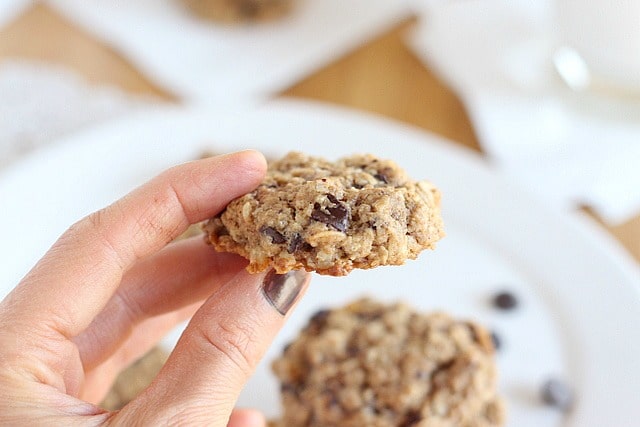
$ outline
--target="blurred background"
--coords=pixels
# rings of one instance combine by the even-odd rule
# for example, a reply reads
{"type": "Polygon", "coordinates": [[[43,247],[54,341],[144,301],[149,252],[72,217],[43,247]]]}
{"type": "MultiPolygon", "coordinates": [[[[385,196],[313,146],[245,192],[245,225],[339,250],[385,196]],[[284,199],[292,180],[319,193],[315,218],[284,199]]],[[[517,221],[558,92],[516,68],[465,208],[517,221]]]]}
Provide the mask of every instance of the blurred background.
{"type": "Polygon", "coordinates": [[[341,106],[407,124],[443,137],[448,145],[475,152],[497,174],[527,192],[547,209],[587,218],[619,244],[636,264],[640,257],[640,13],[640,4],[631,0],[581,2],[577,0],[268,0],[0,0],[0,168],[6,168],[28,157],[30,153],[77,132],[137,114],[170,106],[231,110],[268,104],[275,99],[293,99],[341,106]]]}
{"type": "Polygon", "coordinates": [[[238,105],[258,104],[277,97],[312,99],[370,112],[422,128],[481,153],[491,165],[538,194],[546,202],[561,209],[583,209],[592,214],[638,258],[640,254],[640,147],[640,126],[638,70],[640,36],[634,20],[640,13],[634,1],[621,2],[609,13],[604,1],[588,7],[572,0],[520,1],[475,0],[463,1],[348,1],[277,0],[225,1],[139,0],[127,2],[3,0],[0,6],[0,164],[76,130],[138,111],[168,104],[205,104],[223,109],[238,105]]]}

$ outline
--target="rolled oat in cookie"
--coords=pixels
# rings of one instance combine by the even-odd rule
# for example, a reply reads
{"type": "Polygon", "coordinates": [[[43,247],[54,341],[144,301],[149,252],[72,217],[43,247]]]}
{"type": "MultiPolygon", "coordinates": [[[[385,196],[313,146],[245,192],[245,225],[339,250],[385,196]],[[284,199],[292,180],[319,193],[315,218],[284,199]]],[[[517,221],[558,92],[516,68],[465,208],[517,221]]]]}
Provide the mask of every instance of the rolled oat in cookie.
{"type": "Polygon", "coordinates": [[[440,209],[440,192],[428,181],[413,181],[392,161],[379,159],[371,155],[355,155],[332,162],[293,151],[280,160],[270,163],[266,178],[256,190],[231,202],[222,213],[208,221],[205,227],[209,241],[217,250],[237,253],[250,260],[248,270],[255,273],[271,268],[281,273],[296,269],[304,269],[326,275],[343,276],[355,268],[367,269],[385,265],[401,265],[408,259],[415,259],[422,250],[434,248],[436,242],[444,235],[440,209]]]}
{"type": "Polygon", "coordinates": [[[361,299],[343,308],[318,312],[300,334],[273,363],[272,368],[281,383],[282,417],[273,424],[290,427],[484,427],[502,426],[505,421],[504,405],[496,390],[496,371],[494,363],[494,351],[489,332],[474,323],[454,319],[443,313],[419,314],[405,304],[384,305],[369,299],[361,299]]]}

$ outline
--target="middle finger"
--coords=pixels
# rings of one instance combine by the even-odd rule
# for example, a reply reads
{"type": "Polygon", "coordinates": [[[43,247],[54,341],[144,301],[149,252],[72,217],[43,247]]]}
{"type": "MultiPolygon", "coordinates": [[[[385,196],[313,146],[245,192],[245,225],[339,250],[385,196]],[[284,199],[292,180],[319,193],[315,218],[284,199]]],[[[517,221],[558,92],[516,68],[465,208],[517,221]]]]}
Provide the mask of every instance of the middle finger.
{"type": "Polygon", "coordinates": [[[174,311],[204,299],[233,277],[246,266],[246,260],[236,255],[216,252],[206,244],[200,236],[185,241],[173,243],[151,257],[141,260],[125,273],[122,283],[104,308],[89,326],[73,340],[78,347],[85,372],[91,370],[112,356],[130,335],[134,327],[145,319],[174,311]]]}

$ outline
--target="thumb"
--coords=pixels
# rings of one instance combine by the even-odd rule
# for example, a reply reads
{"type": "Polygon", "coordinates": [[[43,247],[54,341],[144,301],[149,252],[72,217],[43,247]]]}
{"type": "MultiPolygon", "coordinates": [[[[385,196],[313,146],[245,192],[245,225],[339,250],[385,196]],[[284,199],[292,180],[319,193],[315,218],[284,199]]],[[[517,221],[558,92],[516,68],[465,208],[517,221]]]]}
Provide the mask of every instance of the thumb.
{"type": "Polygon", "coordinates": [[[310,275],[302,271],[293,271],[281,276],[272,272],[255,275],[242,271],[209,298],[193,317],[167,362],[152,385],[116,415],[114,421],[122,421],[124,425],[171,425],[184,423],[225,427],[228,422],[240,392],[277,333],[283,325],[288,313],[308,284],[310,275]]]}

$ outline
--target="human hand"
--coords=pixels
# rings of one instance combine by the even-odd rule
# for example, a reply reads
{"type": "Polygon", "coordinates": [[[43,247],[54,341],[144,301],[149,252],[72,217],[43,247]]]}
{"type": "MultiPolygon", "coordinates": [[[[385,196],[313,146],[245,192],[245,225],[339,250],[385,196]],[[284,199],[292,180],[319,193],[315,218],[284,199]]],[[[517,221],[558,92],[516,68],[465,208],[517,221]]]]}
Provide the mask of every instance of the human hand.
{"type": "Polygon", "coordinates": [[[235,255],[215,252],[200,237],[167,245],[190,225],[216,215],[229,201],[254,189],[263,178],[267,164],[260,153],[248,151],[193,162],[170,169],[110,206],[83,219],[68,229],[14,290],[0,304],[0,424],[57,425],[158,425],[191,424],[218,426],[264,426],[264,419],[253,411],[232,411],[239,393],[309,281],[307,273],[295,272],[280,276],[272,273],[251,275],[244,270],[247,261],[235,255]],[[177,323],[194,315],[158,377],[143,393],[118,412],[108,412],[94,405],[105,395],[118,372],[147,351],[177,323]]]}

